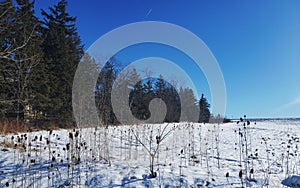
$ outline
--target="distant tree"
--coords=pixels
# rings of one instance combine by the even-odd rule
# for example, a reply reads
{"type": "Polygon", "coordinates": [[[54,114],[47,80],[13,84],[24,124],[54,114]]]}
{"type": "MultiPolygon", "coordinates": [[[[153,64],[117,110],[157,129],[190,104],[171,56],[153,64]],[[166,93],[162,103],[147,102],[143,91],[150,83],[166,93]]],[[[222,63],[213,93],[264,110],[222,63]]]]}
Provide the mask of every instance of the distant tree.
{"type": "Polygon", "coordinates": [[[141,120],[143,119],[143,115],[145,108],[143,98],[143,91],[144,89],[141,80],[140,76],[135,68],[134,67],[131,73],[128,77],[128,81],[129,85],[128,86],[130,90],[128,104],[130,108],[131,112],[135,117],[136,118],[141,120]],[[136,82],[137,81],[139,82],[136,82]]]}
{"type": "Polygon", "coordinates": [[[119,65],[117,59],[113,58],[111,58],[105,65],[102,69],[99,75],[96,85],[96,102],[98,109],[99,115],[103,124],[108,125],[117,123],[117,120],[114,114],[111,102],[111,94],[114,82],[117,76],[119,65]]]}
{"type": "Polygon", "coordinates": [[[72,96],[73,94],[73,99],[77,99],[72,101],[73,109],[78,109],[73,111],[74,114],[76,119],[77,125],[84,126],[95,126],[94,122],[90,120],[94,119],[93,118],[93,114],[90,113],[93,109],[94,104],[95,100],[95,96],[91,95],[95,90],[94,89],[94,84],[90,81],[95,77],[93,76],[98,75],[99,71],[99,66],[93,58],[87,53],[85,53],[85,54],[80,62],[81,64],[85,64],[80,66],[80,72],[83,74],[77,74],[75,79],[76,83],[73,83],[81,87],[73,87],[72,96]]]}
{"type": "Polygon", "coordinates": [[[149,105],[152,99],[156,98],[154,89],[155,79],[151,76],[144,80],[143,89],[143,97],[141,102],[143,103],[143,108],[144,113],[142,115],[144,120],[145,120],[151,117],[151,113],[149,107],[149,105]]]}
{"type": "Polygon", "coordinates": [[[208,123],[211,116],[209,109],[210,105],[207,101],[207,100],[204,96],[204,94],[202,94],[200,99],[199,102],[200,113],[199,114],[199,122],[202,123],[208,123]]]}
{"type": "Polygon", "coordinates": [[[180,88],[179,94],[181,99],[181,108],[185,110],[182,111],[181,117],[181,121],[193,122],[197,122],[198,121],[199,111],[196,98],[192,89],[188,88],[180,88]]]}
{"type": "Polygon", "coordinates": [[[131,120],[132,114],[130,110],[129,111],[130,105],[130,91],[133,90],[134,86],[139,79],[140,81],[139,75],[135,69],[131,67],[127,67],[129,68],[122,70],[122,72],[118,73],[117,79],[115,81],[113,87],[112,99],[111,103],[115,99],[114,103],[115,102],[117,102],[118,106],[116,110],[114,107],[113,111],[116,117],[117,117],[122,119],[117,119],[117,123],[133,124],[132,119],[131,120]]]}
{"type": "Polygon", "coordinates": [[[156,82],[154,88],[155,92],[158,97],[162,97],[166,95],[165,91],[166,89],[166,81],[165,81],[163,76],[160,73],[159,77],[156,82]]]}
{"type": "Polygon", "coordinates": [[[156,80],[154,88],[155,88],[155,93],[156,97],[160,98],[165,102],[167,109],[166,116],[164,120],[166,122],[178,122],[180,119],[181,107],[181,103],[179,95],[179,93],[177,90],[175,85],[170,83],[166,81],[162,75],[161,74],[157,80],[156,80]]]}
{"type": "MultiPolygon", "coordinates": [[[[131,90],[129,97],[129,103],[130,109],[132,113],[136,118],[140,120],[144,120],[148,119],[150,115],[148,112],[147,95],[148,94],[146,88],[143,83],[143,80],[141,80],[135,84],[131,90]]],[[[148,91],[152,92],[151,90],[148,91]]],[[[148,98],[149,100],[149,95],[148,98]]]]}
{"type": "MultiPolygon", "coordinates": [[[[157,78],[150,77],[140,81],[135,84],[130,94],[130,107],[133,115],[137,118],[141,120],[146,120],[152,116],[149,107],[149,105],[153,99],[158,98],[162,99],[162,100],[165,104],[167,108],[166,116],[163,121],[168,122],[172,122],[179,121],[180,115],[180,101],[178,93],[176,89],[169,83],[165,81],[162,75],[159,76],[161,77],[157,78]]],[[[163,103],[158,106],[162,107],[163,103]]],[[[161,109],[157,109],[158,111],[161,109]]]]}

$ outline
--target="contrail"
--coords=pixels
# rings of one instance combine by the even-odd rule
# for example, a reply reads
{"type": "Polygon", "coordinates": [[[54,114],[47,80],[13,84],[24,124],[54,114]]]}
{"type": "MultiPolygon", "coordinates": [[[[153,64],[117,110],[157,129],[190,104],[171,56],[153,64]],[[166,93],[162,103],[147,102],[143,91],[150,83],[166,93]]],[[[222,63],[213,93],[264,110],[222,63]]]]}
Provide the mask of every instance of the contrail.
{"type": "Polygon", "coordinates": [[[149,9],[149,10],[145,17],[147,18],[152,11],[152,9],[149,9]]]}

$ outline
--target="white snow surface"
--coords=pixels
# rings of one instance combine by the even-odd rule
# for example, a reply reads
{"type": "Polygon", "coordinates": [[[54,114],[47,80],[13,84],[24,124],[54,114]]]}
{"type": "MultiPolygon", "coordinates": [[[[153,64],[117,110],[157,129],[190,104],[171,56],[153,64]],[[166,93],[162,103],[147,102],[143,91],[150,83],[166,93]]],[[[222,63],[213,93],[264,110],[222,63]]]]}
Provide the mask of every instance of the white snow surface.
{"type": "Polygon", "coordinates": [[[4,135],[0,136],[0,187],[156,187],[279,187],[283,187],[281,181],[293,175],[300,175],[300,154],[299,149],[300,121],[284,120],[264,121],[242,125],[245,122],[220,124],[180,123],[170,123],[147,125],[131,125],[115,126],[69,130],[64,129],[51,131],[43,131],[4,135]],[[150,177],[150,153],[154,153],[159,141],[158,150],[154,157],[154,170],[157,175],[154,179],[150,177]]]}

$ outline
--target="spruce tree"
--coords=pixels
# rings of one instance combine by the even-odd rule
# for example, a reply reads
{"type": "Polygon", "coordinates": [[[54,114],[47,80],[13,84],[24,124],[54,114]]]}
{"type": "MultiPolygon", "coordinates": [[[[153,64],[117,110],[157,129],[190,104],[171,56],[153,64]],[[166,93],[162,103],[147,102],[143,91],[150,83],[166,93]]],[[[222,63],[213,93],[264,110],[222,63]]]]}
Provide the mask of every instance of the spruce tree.
{"type": "Polygon", "coordinates": [[[0,50],[0,91],[1,89],[0,96],[0,102],[1,118],[5,118],[7,113],[13,111],[13,106],[15,99],[13,91],[14,85],[14,76],[15,71],[13,65],[13,53],[17,47],[14,43],[14,38],[15,36],[13,32],[15,29],[15,21],[16,19],[15,8],[13,5],[11,0],[7,0],[0,2],[0,43],[1,41],[0,50]]]}
{"type": "Polygon", "coordinates": [[[44,58],[44,68],[47,72],[47,75],[42,82],[44,83],[44,92],[43,97],[47,105],[47,107],[43,113],[51,121],[61,126],[74,124],[72,112],[72,85],[77,66],[83,54],[83,47],[75,25],[76,18],[69,15],[66,9],[67,3],[65,0],[61,0],[58,4],[53,7],[50,7],[50,14],[43,10],[42,9],[42,14],[44,17],[44,27],[43,34],[45,39],[42,45],[43,51],[45,55],[44,58]]]}
{"type": "Polygon", "coordinates": [[[182,103],[180,99],[179,93],[176,88],[176,86],[173,82],[173,84],[169,83],[166,83],[165,92],[166,99],[164,101],[166,102],[167,108],[167,112],[165,120],[167,122],[178,122],[180,121],[181,113],[181,107],[182,103]]]}
{"type": "MultiPolygon", "coordinates": [[[[144,87],[142,83],[142,81],[139,81],[130,87],[132,88],[129,97],[129,105],[132,113],[136,118],[141,120],[145,120],[146,118],[145,114],[147,109],[146,104],[147,106],[145,99],[144,87]]],[[[134,68],[133,76],[134,74],[134,77],[136,73],[134,68]]]]}
{"type": "Polygon", "coordinates": [[[0,85],[2,93],[0,97],[2,113],[1,114],[2,118],[5,113],[7,117],[16,118],[17,122],[24,116],[24,112],[25,106],[28,106],[31,95],[30,82],[32,78],[34,67],[38,64],[41,57],[41,52],[39,46],[41,40],[40,25],[38,20],[34,14],[34,2],[30,2],[29,0],[17,0],[15,4],[8,0],[1,2],[0,15],[1,21],[0,34],[1,40],[0,61],[1,59],[0,85]]]}
{"type": "Polygon", "coordinates": [[[85,65],[80,66],[80,72],[83,74],[79,74],[75,75],[78,77],[73,81],[76,81],[77,86],[81,86],[79,87],[75,87],[74,86],[72,95],[74,100],[75,99],[77,99],[72,101],[73,109],[78,109],[74,111],[77,124],[77,125],[84,126],[95,126],[94,122],[90,121],[94,118],[93,114],[89,113],[93,110],[94,100],[95,102],[95,96],[91,96],[90,93],[95,91],[94,88],[95,87],[93,83],[91,83],[91,80],[93,80],[94,76],[98,74],[99,68],[99,66],[97,65],[95,60],[87,53],[83,56],[83,57],[80,63],[85,65]]]}
{"type": "Polygon", "coordinates": [[[211,115],[209,110],[210,104],[206,101],[208,100],[204,97],[204,93],[203,95],[202,93],[201,98],[199,101],[200,112],[199,115],[199,122],[202,123],[208,123],[211,115]]]}
{"type": "Polygon", "coordinates": [[[178,92],[175,87],[170,84],[170,83],[166,81],[162,75],[159,75],[159,77],[156,81],[154,85],[154,89],[155,95],[157,98],[161,98],[164,102],[167,108],[167,111],[166,116],[164,120],[166,122],[178,122],[180,119],[181,107],[180,100],[178,92]]]}
{"type": "MultiPolygon", "coordinates": [[[[35,84],[34,76],[34,70],[39,63],[42,57],[42,52],[40,46],[42,41],[41,28],[41,24],[37,17],[34,14],[34,1],[30,3],[30,0],[17,0],[18,7],[16,12],[18,19],[17,26],[17,30],[18,36],[15,38],[20,47],[25,42],[25,46],[15,53],[15,57],[17,58],[17,62],[15,63],[17,72],[17,88],[18,110],[18,114],[22,113],[23,115],[25,112],[25,107],[30,108],[32,105],[33,98],[35,94],[32,89],[33,84],[35,84]]],[[[27,111],[28,115],[32,115],[32,112],[28,112],[27,111]]]]}
{"type": "Polygon", "coordinates": [[[181,121],[196,122],[198,121],[199,111],[196,98],[192,89],[188,88],[180,88],[179,94],[181,99],[181,108],[184,109],[181,115],[181,121]]]}
{"type": "Polygon", "coordinates": [[[166,88],[166,84],[164,80],[164,78],[160,73],[159,77],[155,83],[155,88],[154,88],[156,96],[160,98],[163,98],[166,94],[165,92],[166,88]]]}
{"type": "Polygon", "coordinates": [[[105,65],[102,69],[99,75],[96,86],[96,104],[98,108],[99,114],[103,124],[107,125],[116,123],[116,118],[113,112],[113,109],[111,103],[111,95],[113,84],[116,78],[118,71],[118,63],[116,59],[115,58],[111,58],[105,65]]]}

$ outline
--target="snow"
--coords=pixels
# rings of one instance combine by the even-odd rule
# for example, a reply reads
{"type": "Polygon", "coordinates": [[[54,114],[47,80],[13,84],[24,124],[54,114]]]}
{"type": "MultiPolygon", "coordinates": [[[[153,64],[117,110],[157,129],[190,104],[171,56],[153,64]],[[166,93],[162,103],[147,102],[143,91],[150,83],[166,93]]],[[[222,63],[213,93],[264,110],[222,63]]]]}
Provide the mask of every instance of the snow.
{"type": "Polygon", "coordinates": [[[64,129],[51,131],[42,131],[12,135],[0,136],[0,183],[0,187],[60,187],[206,187],[282,187],[282,180],[300,174],[299,139],[300,120],[267,120],[244,126],[242,122],[235,122],[224,124],[174,123],[166,124],[116,126],[68,130],[64,129]],[[154,167],[157,177],[151,179],[150,172],[150,153],[154,155],[154,167]],[[242,179],[238,176],[242,169],[242,179]],[[5,148],[3,143],[12,146],[5,148]],[[249,172],[253,169],[253,174],[249,172]]]}

